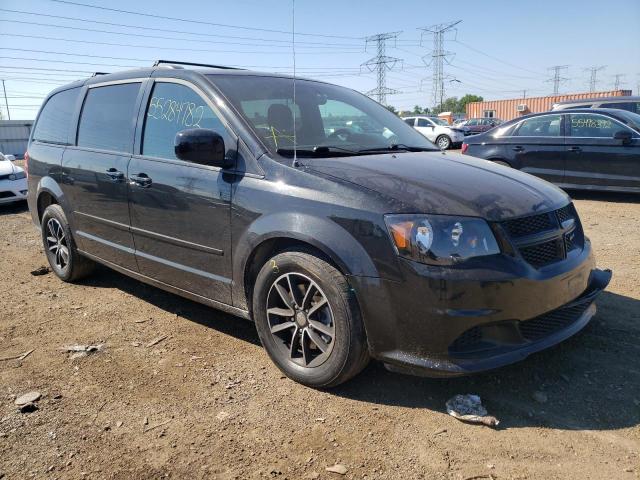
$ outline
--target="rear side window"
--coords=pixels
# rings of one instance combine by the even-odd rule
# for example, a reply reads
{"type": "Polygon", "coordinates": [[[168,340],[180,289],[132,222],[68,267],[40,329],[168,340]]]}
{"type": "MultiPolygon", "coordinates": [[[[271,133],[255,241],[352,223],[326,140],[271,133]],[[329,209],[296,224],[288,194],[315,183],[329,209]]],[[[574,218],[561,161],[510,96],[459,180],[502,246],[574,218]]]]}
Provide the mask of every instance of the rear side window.
{"type": "Polygon", "coordinates": [[[225,143],[226,155],[233,155],[235,150],[234,141],[220,119],[203,98],[190,88],[181,84],[165,82],[159,82],[154,85],[147,109],[142,144],[142,155],[168,159],[177,159],[174,149],[175,136],[178,132],[189,129],[210,129],[222,136],[225,143]]]}
{"type": "Polygon", "coordinates": [[[33,140],[50,143],[61,144],[65,144],[69,143],[68,137],[70,129],[72,117],[80,90],[80,88],[71,89],[63,91],[54,95],[48,100],[39,116],[36,124],[34,128],[33,140]]]}
{"type": "Polygon", "coordinates": [[[407,118],[403,120],[408,125],[413,127],[415,122],[414,118],[407,118]]]}
{"type": "Polygon", "coordinates": [[[547,115],[545,116],[535,117],[522,121],[517,129],[514,133],[514,136],[541,137],[555,137],[561,135],[561,115],[547,115]]]}
{"type": "Polygon", "coordinates": [[[130,152],[133,142],[133,127],[136,115],[135,110],[137,96],[140,88],[141,83],[122,84],[91,88],[88,92],[82,110],[78,132],[78,146],[100,149],[118,152],[130,152]]]}
{"type": "Polygon", "coordinates": [[[432,126],[431,122],[423,118],[419,118],[417,122],[417,126],[422,127],[427,127],[432,126]]]}
{"type": "Polygon", "coordinates": [[[635,113],[640,113],[640,102],[612,102],[608,103],[604,103],[600,105],[603,108],[607,108],[624,110],[629,111],[635,113]]]}

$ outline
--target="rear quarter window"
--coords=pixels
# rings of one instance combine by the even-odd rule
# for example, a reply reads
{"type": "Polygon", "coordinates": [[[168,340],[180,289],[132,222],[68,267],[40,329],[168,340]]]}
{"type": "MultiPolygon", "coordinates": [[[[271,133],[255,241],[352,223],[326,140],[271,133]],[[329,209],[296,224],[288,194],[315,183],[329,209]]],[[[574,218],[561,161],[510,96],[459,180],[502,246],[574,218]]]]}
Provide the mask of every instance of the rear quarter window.
{"type": "Polygon", "coordinates": [[[60,144],[68,144],[72,118],[80,91],[80,87],[63,91],[55,94],[49,98],[38,117],[33,133],[33,140],[42,142],[60,144]]]}
{"type": "Polygon", "coordinates": [[[78,146],[120,152],[130,152],[133,144],[133,128],[136,118],[136,103],[141,83],[127,83],[125,84],[111,85],[91,88],[88,92],[83,105],[78,132],[78,146]]]}

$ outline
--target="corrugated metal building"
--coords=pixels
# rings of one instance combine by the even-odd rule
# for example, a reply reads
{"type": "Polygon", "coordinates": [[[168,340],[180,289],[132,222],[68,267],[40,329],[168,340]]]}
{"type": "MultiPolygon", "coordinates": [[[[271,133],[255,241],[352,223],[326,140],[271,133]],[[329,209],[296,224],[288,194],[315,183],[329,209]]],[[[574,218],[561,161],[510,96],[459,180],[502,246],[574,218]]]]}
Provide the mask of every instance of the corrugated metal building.
{"type": "Polygon", "coordinates": [[[631,95],[631,90],[618,90],[616,91],[581,93],[552,96],[523,98],[515,99],[475,102],[467,104],[466,108],[467,118],[478,118],[485,117],[498,118],[506,121],[514,118],[532,113],[544,112],[550,110],[554,103],[569,100],[613,96],[627,96],[631,95]]]}
{"type": "Polygon", "coordinates": [[[14,155],[18,158],[22,158],[27,148],[28,141],[33,123],[33,120],[0,120],[0,152],[14,155]]]}

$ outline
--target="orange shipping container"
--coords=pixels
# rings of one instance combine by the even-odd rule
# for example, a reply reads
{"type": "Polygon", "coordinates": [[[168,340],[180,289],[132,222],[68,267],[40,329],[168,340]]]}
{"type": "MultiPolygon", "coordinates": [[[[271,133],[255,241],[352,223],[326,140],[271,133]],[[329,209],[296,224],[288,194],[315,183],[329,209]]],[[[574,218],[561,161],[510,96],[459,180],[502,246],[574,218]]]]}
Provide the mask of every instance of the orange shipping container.
{"type": "Polygon", "coordinates": [[[492,117],[501,119],[505,121],[528,114],[549,111],[554,103],[563,101],[590,98],[614,96],[627,96],[631,95],[631,90],[616,90],[616,91],[581,93],[541,97],[534,97],[514,99],[477,102],[467,104],[466,109],[467,118],[471,118],[492,117]]]}

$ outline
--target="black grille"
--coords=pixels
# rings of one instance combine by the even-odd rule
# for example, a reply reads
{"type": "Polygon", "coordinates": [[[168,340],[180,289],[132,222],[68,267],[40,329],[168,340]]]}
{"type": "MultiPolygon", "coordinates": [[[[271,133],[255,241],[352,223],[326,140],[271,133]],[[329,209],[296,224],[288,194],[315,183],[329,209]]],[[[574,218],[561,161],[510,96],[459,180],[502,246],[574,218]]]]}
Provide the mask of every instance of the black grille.
{"type": "Polygon", "coordinates": [[[573,210],[571,206],[571,204],[568,205],[556,211],[556,214],[558,219],[560,223],[561,224],[567,220],[574,218],[573,210]]]}
{"type": "Polygon", "coordinates": [[[451,352],[462,352],[470,350],[473,350],[473,347],[480,343],[482,336],[482,332],[481,327],[477,326],[466,331],[458,337],[456,339],[449,347],[451,352]]]}
{"type": "Polygon", "coordinates": [[[449,353],[453,355],[459,354],[471,354],[504,346],[504,336],[496,336],[494,332],[499,331],[503,333],[513,329],[512,343],[515,348],[527,342],[534,342],[567,328],[579,319],[589,306],[590,302],[586,301],[581,304],[560,308],[529,320],[517,322],[505,321],[494,324],[473,327],[463,333],[452,342],[449,347],[449,353]],[[496,329],[495,326],[501,326],[501,329],[496,329]]]}
{"type": "Polygon", "coordinates": [[[520,252],[523,257],[528,263],[537,268],[554,262],[562,259],[564,255],[562,250],[560,241],[557,239],[552,239],[554,240],[521,248],[520,252]]]}
{"type": "Polygon", "coordinates": [[[555,228],[555,226],[551,216],[549,213],[546,213],[522,218],[505,221],[503,225],[511,237],[519,237],[542,232],[555,228]]]}
{"type": "Polygon", "coordinates": [[[0,192],[0,198],[7,198],[16,196],[14,194],[14,193],[7,191],[3,192],[0,192]]]}
{"type": "Polygon", "coordinates": [[[0,180],[4,180],[8,179],[11,174],[8,174],[4,175],[0,175],[0,180]]]}
{"type": "Polygon", "coordinates": [[[561,308],[527,321],[520,322],[520,332],[525,339],[531,341],[535,341],[550,335],[567,327],[579,319],[588,307],[590,303],[586,303],[566,308],[561,308]]]}
{"type": "Polygon", "coordinates": [[[579,247],[578,246],[575,242],[575,239],[576,235],[575,231],[573,231],[567,234],[566,234],[564,239],[565,245],[565,250],[567,253],[579,247]]]}

